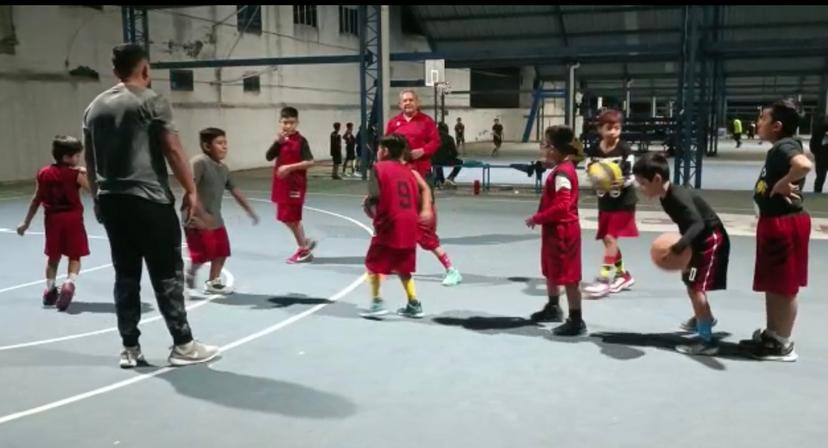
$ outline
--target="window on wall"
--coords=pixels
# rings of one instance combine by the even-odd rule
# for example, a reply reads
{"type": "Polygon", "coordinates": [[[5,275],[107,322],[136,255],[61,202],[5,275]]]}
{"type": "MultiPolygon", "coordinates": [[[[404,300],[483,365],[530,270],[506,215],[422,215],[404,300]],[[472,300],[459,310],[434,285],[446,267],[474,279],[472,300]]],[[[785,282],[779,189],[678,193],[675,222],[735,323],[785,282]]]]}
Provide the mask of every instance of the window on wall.
{"type": "Polygon", "coordinates": [[[251,75],[247,76],[243,79],[243,92],[249,92],[256,93],[260,92],[260,75],[251,75]]]}
{"type": "Polygon", "coordinates": [[[351,34],[357,36],[359,35],[358,13],[358,9],[343,6],[339,6],[339,26],[340,34],[351,34]]]}
{"type": "Polygon", "coordinates": [[[194,79],[192,70],[170,70],[170,87],[172,91],[194,91],[194,79]]]}
{"type": "Polygon", "coordinates": [[[248,33],[261,34],[262,30],[262,26],[261,5],[237,5],[237,27],[238,31],[248,33]]]}
{"type": "Polygon", "coordinates": [[[317,5],[293,5],[293,23],[315,27],[318,27],[317,9],[317,5]]]}

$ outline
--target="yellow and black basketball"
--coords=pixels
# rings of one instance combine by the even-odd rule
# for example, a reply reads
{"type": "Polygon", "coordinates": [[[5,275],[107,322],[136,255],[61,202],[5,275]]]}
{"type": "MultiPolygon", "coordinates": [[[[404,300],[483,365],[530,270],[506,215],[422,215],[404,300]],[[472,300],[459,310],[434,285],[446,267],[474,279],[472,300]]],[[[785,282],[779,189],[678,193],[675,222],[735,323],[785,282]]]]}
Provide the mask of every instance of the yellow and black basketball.
{"type": "Polygon", "coordinates": [[[604,193],[609,191],[618,186],[623,180],[623,174],[618,164],[609,160],[600,160],[589,165],[587,169],[587,173],[593,187],[596,191],[604,193]]]}

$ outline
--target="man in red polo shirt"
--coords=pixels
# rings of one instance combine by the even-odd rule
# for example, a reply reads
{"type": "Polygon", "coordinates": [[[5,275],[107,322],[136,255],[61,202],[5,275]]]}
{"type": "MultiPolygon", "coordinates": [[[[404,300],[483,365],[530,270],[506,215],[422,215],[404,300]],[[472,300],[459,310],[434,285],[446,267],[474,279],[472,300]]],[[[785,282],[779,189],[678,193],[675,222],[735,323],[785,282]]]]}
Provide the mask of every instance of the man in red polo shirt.
{"type": "MultiPolygon", "coordinates": [[[[389,120],[386,126],[386,135],[397,134],[404,136],[410,149],[411,161],[411,167],[422,176],[433,190],[434,182],[431,170],[431,158],[437,151],[440,146],[441,142],[436,124],[433,119],[419,110],[419,99],[413,90],[407,89],[400,92],[400,108],[402,112],[389,120]]],[[[442,283],[445,287],[459,284],[462,280],[460,273],[452,264],[448,256],[440,245],[439,238],[436,232],[437,222],[436,203],[433,207],[433,221],[418,224],[418,244],[425,250],[431,251],[435,255],[446,270],[446,275],[442,283]]]]}

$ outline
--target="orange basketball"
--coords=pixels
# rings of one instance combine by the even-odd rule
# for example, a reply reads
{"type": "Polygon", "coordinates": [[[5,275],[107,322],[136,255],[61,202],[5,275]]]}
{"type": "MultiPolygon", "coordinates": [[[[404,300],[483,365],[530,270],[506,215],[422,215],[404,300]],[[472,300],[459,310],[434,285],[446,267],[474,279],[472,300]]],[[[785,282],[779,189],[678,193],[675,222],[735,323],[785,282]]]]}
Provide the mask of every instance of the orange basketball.
{"type": "Polygon", "coordinates": [[[680,240],[681,235],[677,233],[664,233],[656,238],[652,243],[651,248],[651,257],[655,265],[663,270],[670,271],[680,271],[685,269],[690,262],[692,253],[689,247],[685,249],[682,253],[677,255],[670,252],[670,247],[680,240]]]}

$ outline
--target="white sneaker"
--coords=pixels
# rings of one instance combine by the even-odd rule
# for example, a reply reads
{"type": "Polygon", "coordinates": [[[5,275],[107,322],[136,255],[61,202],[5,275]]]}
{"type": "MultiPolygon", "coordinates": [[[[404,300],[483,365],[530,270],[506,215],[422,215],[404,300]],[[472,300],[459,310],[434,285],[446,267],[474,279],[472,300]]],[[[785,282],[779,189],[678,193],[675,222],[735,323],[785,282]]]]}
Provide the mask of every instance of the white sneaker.
{"type": "Polygon", "coordinates": [[[141,351],[140,346],[136,346],[134,347],[124,347],[124,348],[120,355],[120,367],[123,369],[135,368],[139,365],[145,365],[146,363],[145,359],[141,351]]]}
{"type": "Polygon", "coordinates": [[[602,279],[597,279],[595,282],[589,285],[584,288],[584,292],[592,298],[599,298],[606,297],[610,292],[610,284],[602,279]]]}
{"type": "Polygon", "coordinates": [[[628,271],[625,273],[620,275],[616,275],[610,286],[610,293],[614,294],[631,288],[635,284],[635,280],[628,271]]]}
{"type": "Polygon", "coordinates": [[[220,352],[219,347],[204,344],[194,340],[186,344],[174,346],[171,351],[168,360],[172,366],[185,366],[207,362],[215,358],[220,352]]]}
{"type": "Polygon", "coordinates": [[[234,293],[233,289],[228,286],[223,284],[220,278],[205,282],[204,287],[205,292],[210,294],[214,294],[229,295],[234,293]]]}

